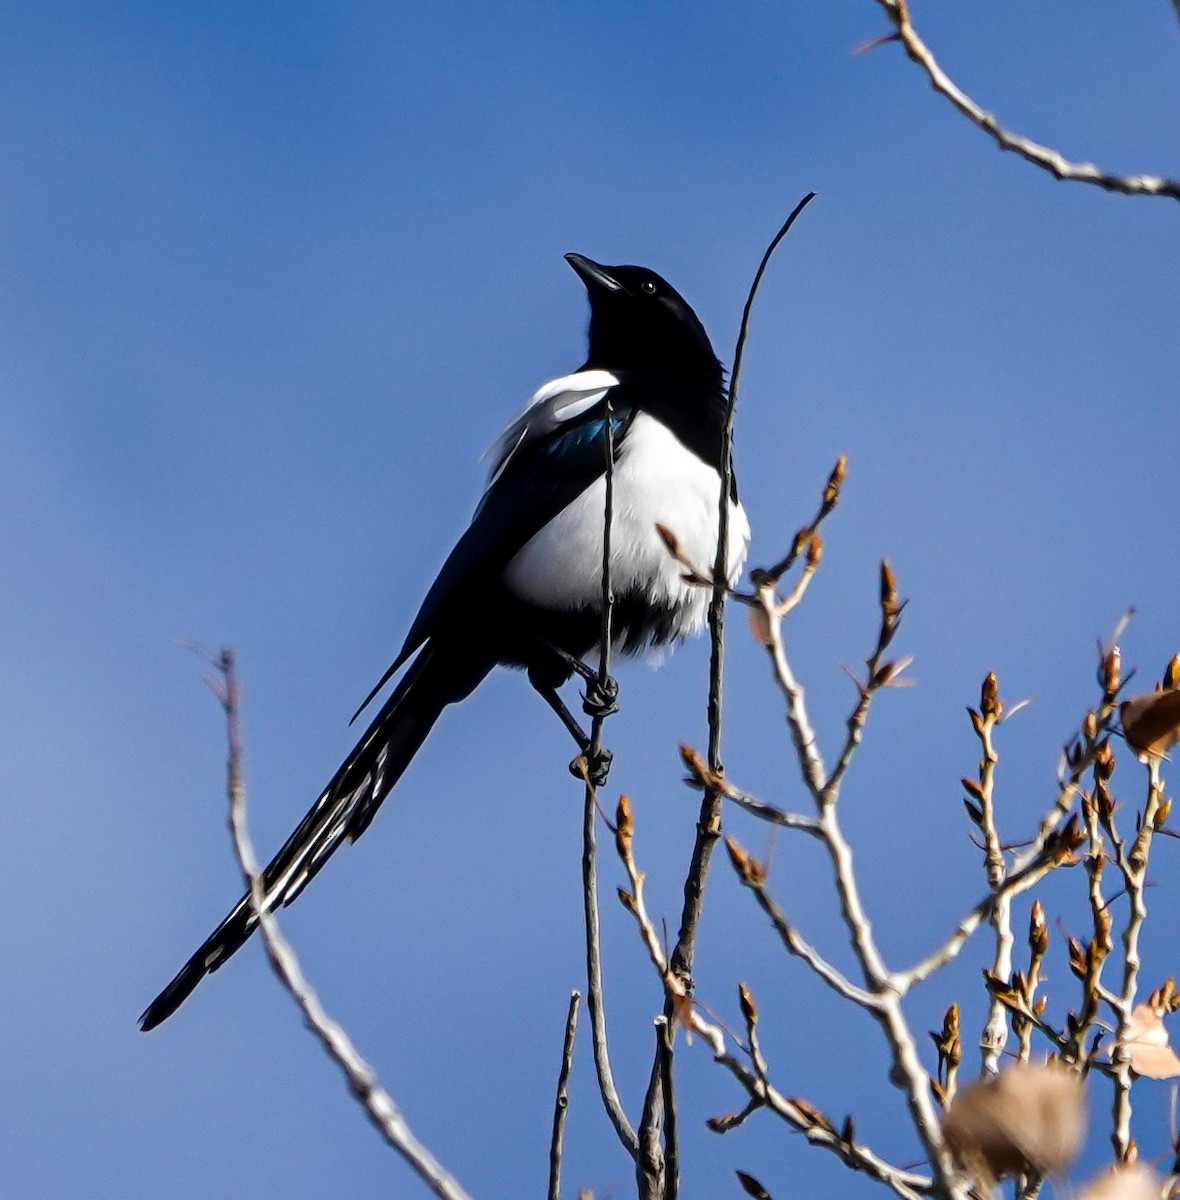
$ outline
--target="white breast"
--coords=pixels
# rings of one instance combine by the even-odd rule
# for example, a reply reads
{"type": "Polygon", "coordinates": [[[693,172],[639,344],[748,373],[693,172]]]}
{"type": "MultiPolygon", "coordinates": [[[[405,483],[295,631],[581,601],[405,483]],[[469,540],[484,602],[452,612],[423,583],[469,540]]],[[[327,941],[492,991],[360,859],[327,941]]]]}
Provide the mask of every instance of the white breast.
{"type": "MultiPolygon", "coordinates": [[[[611,577],[616,594],[642,589],[658,607],[684,607],[681,633],[692,633],[704,626],[709,590],[684,583],[682,567],[672,558],[655,530],[657,522],[673,531],[686,555],[705,572],[711,571],[716,551],[720,476],[685,447],[663,424],[640,412],[629,426],[614,471],[611,577]]],[[[522,599],[539,607],[564,611],[600,607],[605,480],[601,477],[543,528],[510,560],[503,577],[510,590],[522,599]]],[[[748,521],[740,504],[730,503],[729,535],[729,581],[735,583],[746,557],[750,533],[748,521]]]]}

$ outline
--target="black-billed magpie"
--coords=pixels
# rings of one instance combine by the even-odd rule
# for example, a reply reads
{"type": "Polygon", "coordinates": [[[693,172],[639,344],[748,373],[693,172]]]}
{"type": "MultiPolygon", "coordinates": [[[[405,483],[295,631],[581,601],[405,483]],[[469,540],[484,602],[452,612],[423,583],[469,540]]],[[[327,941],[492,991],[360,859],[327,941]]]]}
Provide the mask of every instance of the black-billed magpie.
{"type": "MultiPolygon", "coordinates": [[[[465,698],[497,663],[527,669],[531,683],[564,718],[585,750],[585,741],[555,691],[595,648],[601,636],[607,421],[613,447],[613,511],[611,528],[612,640],[626,654],[671,642],[704,627],[709,593],[688,583],[656,531],[657,522],[673,531],[690,560],[711,567],[715,558],[726,401],[723,369],[694,310],[660,275],[639,266],[602,266],[577,253],[565,258],[584,282],[591,302],[587,360],[578,371],[545,384],[493,446],[491,477],[472,520],[434,581],[393,664],[361,707],[361,712],[402,666],[405,672],[365,733],[263,874],[268,908],[292,902],[343,841],[359,838],[447,705],[465,698]]],[[[140,1017],[144,1032],[173,1014],[206,974],[217,969],[248,939],[257,922],[245,896],[140,1017]]],[[[741,569],[749,538],[748,522],[731,485],[728,556],[731,581],[741,569]]]]}

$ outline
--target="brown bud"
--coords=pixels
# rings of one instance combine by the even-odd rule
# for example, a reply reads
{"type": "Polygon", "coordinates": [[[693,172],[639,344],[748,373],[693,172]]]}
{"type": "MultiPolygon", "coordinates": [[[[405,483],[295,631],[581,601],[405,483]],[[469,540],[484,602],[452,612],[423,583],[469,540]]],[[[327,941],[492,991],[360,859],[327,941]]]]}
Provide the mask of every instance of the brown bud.
{"type": "Polygon", "coordinates": [[[973,729],[977,736],[981,736],[983,732],[983,726],[981,716],[973,709],[969,708],[967,709],[972,725],[973,729]]]}
{"type": "Polygon", "coordinates": [[[1176,654],[1170,661],[1165,671],[1162,682],[1164,690],[1170,690],[1180,687],[1180,654],[1176,654]]]}
{"type": "Polygon", "coordinates": [[[961,778],[961,786],[976,800],[983,804],[985,798],[982,788],[978,782],[968,777],[961,778]]]}
{"type": "Polygon", "coordinates": [[[823,507],[828,508],[834,507],[839,499],[840,490],[846,476],[847,460],[845,456],[840,456],[836,462],[827,480],[823,494],[823,507]]]}
{"type": "Polygon", "coordinates": [[[822,538],[818,531],[813,533],[809,541],[806,560],[808,568],[814,570],[819,566],[823,556],[824,544],[822,538]]]}
{"type": "Polygon", "coordinates": [[[1170,813],[1172,802],[1171,797],[1166,797],[1160,803],[1157,810],[1154,823],[1154,828],[1159,829],[1164,825],[1170,813]]]}
{"type": "MultiPolygon", "coordinates": [[[[1096,784],[1093,793],[1093,802],[1098,818],[1104,826],[1109,827],[1115,811],[1115,805],[1108,787],[1101,776],[1096,784]]],[[[1110,761],[1113,770],[1113,757],[1110,761]]]]}
{"type": "Polygon", "coordinates": [[[727,837],[725,843],[732,865],[747,886],[756,887],[762,884],[765,880],[765,870],[761,864],[746,852],[741,847],[734,839],[727,837]]]}
{"type": "Polygon", "coordinates": [[[1087,739],[1092,740],[1097,737],[1098,724],[1096,714],[1092,711],[1087,712],[1083,725],[1083,731],[1087,739]]]}
{"type": "Polygon", "coordinates": [[[1068,939],[1069,965],[1071,970],[1080,980],[1085,978],[1087,966],[1087,957],[1085,951],[1077,939],[1071,937],[1068,939]]]}
{"type": "Polygon", "coordinates": [[[752,1027],[756,1025],[758,1020],[758,1013],[752,996],[748,988],[744,983],[739,983],[739,1002],[743,1016],[748,1025],[752,1027]]]}
{"type": "Polygon", "coordinates": [[[624,862],[630,861],[631,856],[633,837],[633,820],[631,807],[627,795],[621,795],[616,810],[616,821],[615,838],[617,853],[624,862]]]}
{"type": "Polygon", "coordinates": [[[1103,657],[1101,672],[1101,682],[1105,692],[1109,695],[1113,695],[1119,688],[1121,681],[1121,653],[1118,647],[1114,646],[1103,657]]]}
{"type": "Polygon", "coordinates": [[[960,1016],[957,1003],[952,1003],[948,1008],[944,1016],[943,1035],[948,1038],[959,1036],[960,1028],[960,1016]]]}
{"type": "Polygon", "coordinates": [[[999,696],[997,679],[994,672],[989,672],[982,685],[981,690],[980,712],[985,719],[998,717],[1002,709],[1002,702],[999,696]]]}
{"type": "Polygon", "coordinates": [[[705,786],[708,771],[707,764],[701,755],[691,746],[683,742],[679,747],[681,756],[688,773],[685,782],[697,786],[705,786]]]}
{"type": "Polygon", "coordinates": [[[1176,992],[1175,981],[1173,977],[1168,977],[1165,981],[1160,990],[1161,994],[1161,1002],[1170,1012],[1175,1010],[1180,1004],[1180,995],[1176,992]]]}
{"type": "Polygon", "coordinates": [[[633,832],[633,818],[631,805],[628,796],[621,794],[616,809],[616,827],[620,835],[630,837],[633,832]]]}
{"type": "Polygon", "coordinates": [[[634,897],[628,891],[621,887],[617,887],[617,893],[618,897],[623,906],[632,914],[636,913],[636,906],[634,897]]]}
{"type": "Polygon", "coordinates": [[[1094,768],[1095,776],[1101,780],[1108,780],[1114,773],[1116,762],[1115,755],[1108,740],[1095,750],[1094,759],[1094,768]]]}
{"type": "Polygon", "coordinates": [[[883,559],[880,565],[880,605],[884,619],[889,621],[895,618],[900,611],[898,596],[896,577],[888,561],[883,559]]]}
{"type": "Polygon", "coordinates": [[[1042,956],[1046,953],[1048,946],[1048,935],[1046,917],[1041,901],[1037,899],[1033,904],[1030,915],[1029,932],[1029,945],[1034,954],[1042,956]]]}
{"type": "Polygon", "coordinates": [[[790,1097],[789,1101],[812,1125],[817,1126],[835,1134],[835,1129],[829,1118],[818,1108],[809,1102],[799,1097],[790,1097]]]}
{"type": "Polygon", "coordinates": [[[770,1195],[759,1181],[753,1176],[741,1170],[734,1170],[739,1182],[744,1191],[755,1200],[772,1200],[770,1195]]]}

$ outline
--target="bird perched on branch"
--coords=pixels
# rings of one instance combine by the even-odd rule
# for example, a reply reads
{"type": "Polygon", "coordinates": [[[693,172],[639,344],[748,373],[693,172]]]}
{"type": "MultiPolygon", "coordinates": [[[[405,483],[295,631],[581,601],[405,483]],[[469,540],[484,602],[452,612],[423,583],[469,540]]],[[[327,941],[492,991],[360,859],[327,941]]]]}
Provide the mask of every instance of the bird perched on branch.
{"type": "MultiPolygon", "coordinates": [[[[660,275],[639,266],[602,266],[579,254],[565,257],[586,286],[590,304],[587,360],[578,371],[546,383],[495,443],[490,481],[470,523],[433,582],[393,664],[361,707],[361,712],[400,669],[405,671],[363,736],[263,874],[268,909],[292,902],[343,842],[359,838],[447,705],[465,699],[496,664],[526,669],[530,682],[564,721],[584,754],[591,744],[557,693],[575,672],[587,681],[589,712],[609,710],[614,694],[584,662],[601,640],[608,446],[612,454],[609,580],[612,592],[612,644],[627,654],[669,643],[703,628],[710,594],[689,582],[655,527],[660,523],[675,535],[681,557],[711,569],[716,556],[727,400],[723,372],[702,324],[688,303],[660,275]]],[[[218,969],[248,938],[258,923],[246,895],[142,1015],[141,1028],[149,1031],[171,1015],[209,972],[218,969]]],[[[744,561],[750,529],[731,482],[727,549],[729,581],[734,581],[744,561]]],[[[589,765],[601,775],[607,763],[602,759],[589,765]]]]}

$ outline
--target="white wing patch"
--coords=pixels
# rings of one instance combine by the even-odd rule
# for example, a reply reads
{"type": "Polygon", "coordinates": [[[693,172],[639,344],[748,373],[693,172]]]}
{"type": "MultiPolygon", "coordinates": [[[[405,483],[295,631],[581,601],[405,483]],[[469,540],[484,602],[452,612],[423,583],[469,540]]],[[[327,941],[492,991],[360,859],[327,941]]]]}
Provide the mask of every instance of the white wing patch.
{"type": "MultiPolygon", "coordinates": [[[[691,561],[711,569],[715,556],[720,479],[717,472],[685,447],[662,423],[640,412],[627,432],[615,470],[611,573],[613,586],[621,593],[637,588],[646,592],[653,605],[683,608],[680,633],[694,633],[704,625],[710,593],[683,582],[683,569],[668,552],[655,529],[657,521],[673,531],[691,561]]],[[[605,482],[601,477],[549,522],[514,556],[505,569],[504,579],[512,593],[539,607],[561,610],[593,608],[600,603],[605,482]]],[[[744,562],[750,535],[748,520],[740,504],[730,503],[728,576],[735,583],[744,562]]]]}
{"type": "Polygon", "coordinates": [[[606,370],[594,369],[563,376],[548,382],[538,389],[517,418],[512,421],[483,457],[494,460],[489,486],[497,480],[517,450],[528,442],[551,433],[561,425],[584,413],[600,401],[620,380],[606,370]]]}

